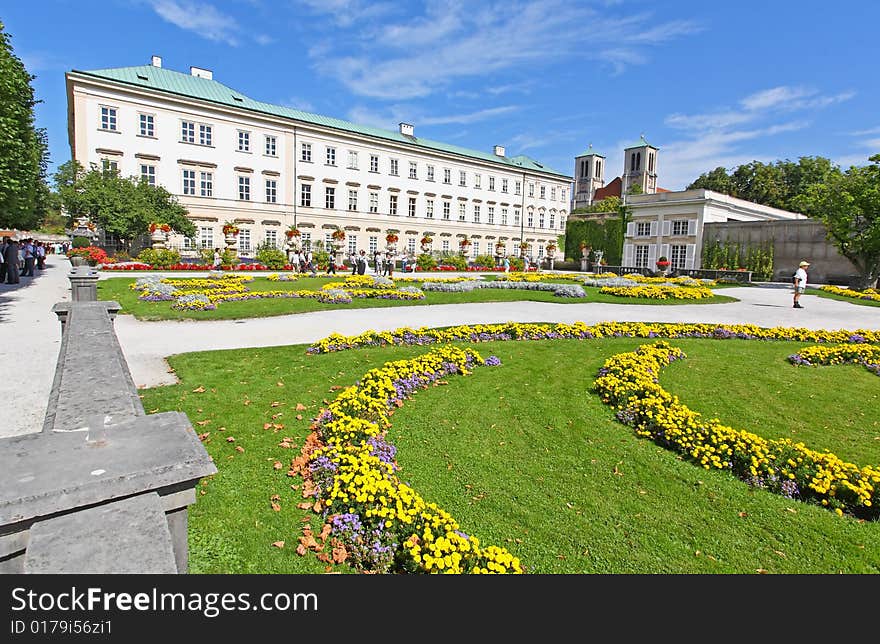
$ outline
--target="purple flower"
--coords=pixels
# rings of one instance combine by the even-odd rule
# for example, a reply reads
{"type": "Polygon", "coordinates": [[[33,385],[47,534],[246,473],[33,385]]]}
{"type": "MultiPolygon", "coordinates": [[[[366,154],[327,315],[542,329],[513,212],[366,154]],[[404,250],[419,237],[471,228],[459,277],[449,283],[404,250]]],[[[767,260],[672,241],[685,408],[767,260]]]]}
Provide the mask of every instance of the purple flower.
{"type": "Polygon", "coordinates": [[[485,363],[486,366],[497,366],[501,365],[501,360],[497,356],[493,355],[486,358],[485,363]]]}

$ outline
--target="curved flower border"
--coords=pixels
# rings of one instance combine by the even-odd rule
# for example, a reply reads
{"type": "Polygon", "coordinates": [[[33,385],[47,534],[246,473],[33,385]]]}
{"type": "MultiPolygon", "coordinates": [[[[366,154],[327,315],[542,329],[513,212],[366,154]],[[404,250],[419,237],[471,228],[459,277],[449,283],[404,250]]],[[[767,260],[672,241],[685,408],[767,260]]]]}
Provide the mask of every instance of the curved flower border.
{"type": "Polygon", "coordinates": [[[323,353],[367,347],[391,345],[424,345],[460,341],[478,342],[486,341],[564,339],[590,339],[608,337],[740,339],[780,340],[823,343],[880,343],[880,331],[864,330],[816,330],[794,327],[761,327],[754,325],[723,325],[703,323],[669,323],[605,322],[589,325],[583,322],[541,324],[508,322],[497,324],[461,325],[445,328],[420,328],[402,327],[388,331],[369,330],[357,335],[348,336],[334,333],[318,341],[307,349],[307,353],[323,353]]]}
{"type": "MultiPolygon", "coordinates": [[[[861,467],[843,460],[832,453],[815,451],[788,439],[769,440],[752,433],[725,426],[716,419],[705,420],[699,413],[691,410],[657,383],[662,367],[686,356],[683,351],[661,341],[639,347],[636,351],[618,354],[608,359],[600,370],[593,387],[603,401],[617,409],[616,416],[619,421],[633,428],[638,436],[650,438],[659,444],[681,454],[704,468],[729,470],[748,483],[793,498],[815,503],[834,509],[837,514],[849,513],[857,517],[875,520],[880,517],[880,469],[869,466],[861,467]]],[[[834,358],[836,351],[823,351],[826,358],[834,358]]],[[[873,356],[880,354],[877,347],[872,347],[873,356]]]]}
{"type": "Polygon", "coordinates": [[[318,538],[309,526],[304,527],[297,551],[302,557],[311,550],[325,563],[347,563],[359,571],[389,573],[524,573],[520,560],[502,547],[480,545],[479,539],[463,532],[451,516],[435,504],[426,502],[421,496],[397,477],[396,448],[386,440],[392,412],[418,390],[427,388],[445,376],[453,374],[469,375],[475,366],[501,364],[496,357],[485,360],[474,350],[445,346],[410,360],[391,362],[367,372],[357,384],[344,390],[318,416],[299,456],[293,460],[288,476],[303,476],[302,496],[306,499],[299,507],[320,513],[322,525],[318,538]]]}

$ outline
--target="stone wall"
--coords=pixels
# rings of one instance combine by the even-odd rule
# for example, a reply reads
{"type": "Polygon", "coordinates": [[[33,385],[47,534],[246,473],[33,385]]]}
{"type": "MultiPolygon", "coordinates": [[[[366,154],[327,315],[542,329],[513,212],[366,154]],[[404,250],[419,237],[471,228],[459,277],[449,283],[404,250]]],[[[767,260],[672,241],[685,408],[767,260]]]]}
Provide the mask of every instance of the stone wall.
{"type": "Polygon", "coordinates": [[[847,285],[858,272],[851,262],[839,253],[833,243],[827,240],[825,226],[816,220],[789,220],[766,222],[735,222],[705,223],[703,234],[704,246],[717,240],[743,244],[761,245],[772,241],[774,252],[774,281],[788,281],[802,260],[810,261],[809,278],[810,283],[825,283],[847,285]]]}

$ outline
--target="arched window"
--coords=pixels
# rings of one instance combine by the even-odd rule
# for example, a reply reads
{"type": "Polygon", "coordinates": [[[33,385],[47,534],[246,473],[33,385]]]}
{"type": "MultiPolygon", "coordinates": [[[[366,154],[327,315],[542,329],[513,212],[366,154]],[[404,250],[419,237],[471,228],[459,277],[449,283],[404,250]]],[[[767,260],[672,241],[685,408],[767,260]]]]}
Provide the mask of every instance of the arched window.
{"type": "Polygon", "coordinates": [[[600,178],[601,174],[601,160],[597,160],[595,164],[595,176],[596,178],[600,178]]]}
{"type": "Polygon", "coordinates": [[[641,166],[641,156],[640,152],[638,152],[636,158],[636,170],[639,171],[641,166]]]}
{"type": "Polygon", "coordinates": [[[648,163],[649,167],[649,172],[653,172],[654,170],[654,155],[655,154],[651,153],[648,158],[649,159],[648,163]]]}
{"type": "Polygon", "coordinates": [[[635,153],[631,153],[631,160],[630,169],[631,171],[635,171],[636,167],[635,168],[636,157],[635,153]]]}

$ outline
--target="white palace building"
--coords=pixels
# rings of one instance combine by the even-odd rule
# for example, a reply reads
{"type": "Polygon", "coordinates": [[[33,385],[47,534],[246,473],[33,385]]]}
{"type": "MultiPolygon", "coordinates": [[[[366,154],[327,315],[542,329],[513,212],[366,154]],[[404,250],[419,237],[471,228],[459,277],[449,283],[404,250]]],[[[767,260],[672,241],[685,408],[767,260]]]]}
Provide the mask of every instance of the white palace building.
{"type": "Polygon", "coordinates": [[[543,257],[546,244],[564,233],[570,198],[571,177],[553,170],[524,155],[508,157],[503,146],[484,152],[419,138],[410,124],[401,123],[399,131],[388,131],[255,100],[213,79],[211,71],[194,67],[187,74],[163,68],[161,58],[154,56],[150,65],[87,71],[71,71],[66,74],[69,137],[73,158],[87,168],[93,163],[164,186],[186,207],[199,232],[193,241],[174,234],[168,244],[185,252],[223,246],[222,225],[229,220],[239,226],[238,249],[243,256],[251,256],[257,245],[267,242],[283,248],[286,230],[294,225],[302,231],[304,243],[329,240],[336,227],[346,230],[345,252],[384,248],[386,229],[399,230],[399,248],[415,253],[423,236],[433,237],[432,251],[458,252],[460,238],[470,238],[469,255],[495,254],[495,244],[502,242],[506,254],[519,254],[520,241],[528,243],[530,256],[543,257]]]}

